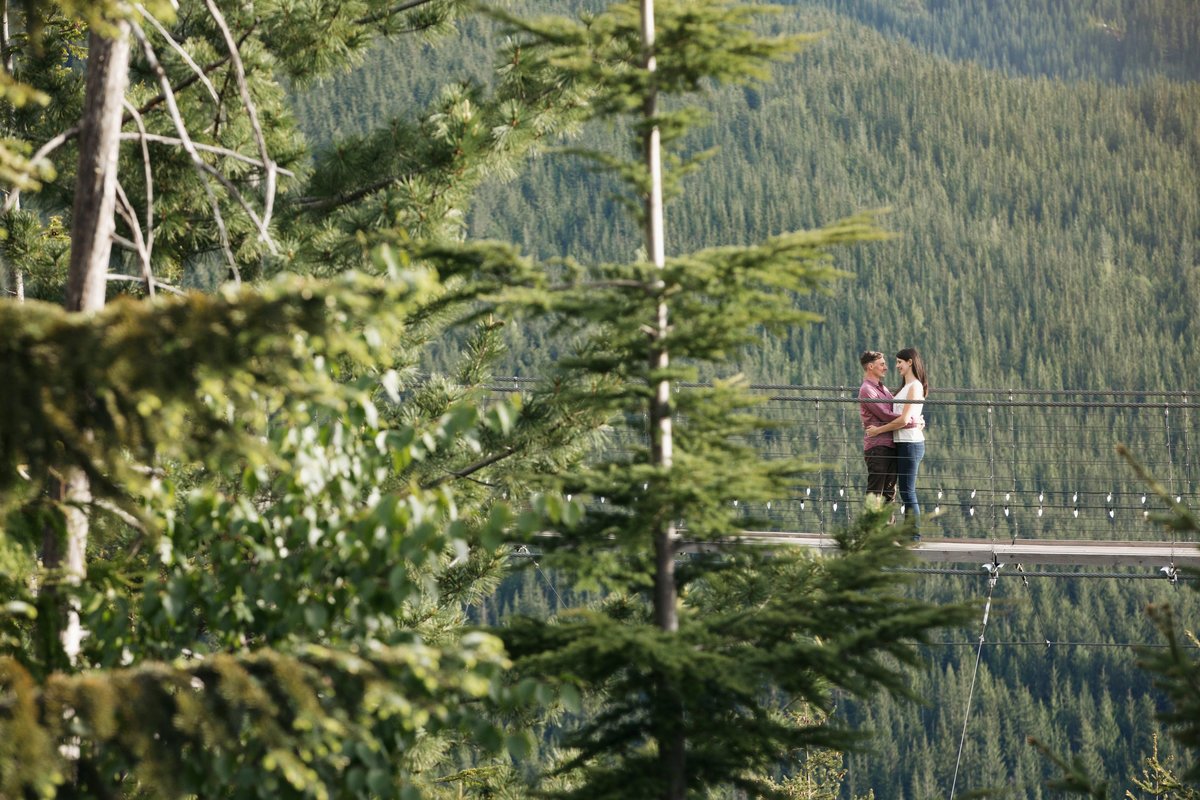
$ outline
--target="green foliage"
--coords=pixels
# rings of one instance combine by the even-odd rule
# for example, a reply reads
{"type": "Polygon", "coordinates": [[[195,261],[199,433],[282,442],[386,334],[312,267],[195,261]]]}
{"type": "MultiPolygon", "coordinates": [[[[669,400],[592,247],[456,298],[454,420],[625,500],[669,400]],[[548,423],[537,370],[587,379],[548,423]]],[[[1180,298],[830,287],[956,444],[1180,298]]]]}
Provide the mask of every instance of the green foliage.
{"type": "MultiPolygon", "coordinates": [[[[1145,613],[1166,643],[1162,648],[1138,647],[1138,667],[1147,672],[1169,701],[1169,707],[1156,712],[1156,717],[1181,746],[1185,755],[1179,775],[1170,765],[1171,758],[1160,759],[1157,735],[1153,740],[1153,752],[1145,758],[1141,778],[1129,777],[1136,787],[1155,796],[1194,798],[1200,785],[1200,673],[1200,641],[1192,631],[1186,629],[1181,637],[1171,604],[1148,604],[1145,613]]],[[[1030,742],[1058,768],[1060,775],[1049,782],[1049,787],[1104,800],[1108,795],[1108,783],[1094,777],[1097,766],[1081,755],[1075,755],[1069,763],[1050,747],[1030,736],[1030,742]]],[[[1122,448],[1123,453],[1139,475],[1168,505],[1170,511],[1154,515],[1156,522],[1176,531],[1198,532],[1200,528],[1190,510],[1178,502],[1160,485],[1122,448]]],[[[1192,579],[1187,585],[1194,591],[1199,591],[1196,570],[1184,570],[1192,579]]]]}
{"type": "Polygon", "coordinates": [[[472,705],[491,697],[504,660],[494,638],[474,637],[455,650],[438,650],[418,644],[374,646],[353,652],[308,645],[289,655],[262,648],[252,653],[219,654],[188,663],[152,663],[90,675],[52,677],[39,688],[14,660],[0,659],[0,681],[6,700],[0,720],[0,790],[7,796],[52,797],[72,774],[84,795],[111,796],[114,791],[165,798],[184,795],[254,797],[416,797],[411,776],[398,767],[407,749],[442,730],[485,725],[475,716],[472,705]]]}
{"type": "MultiPolygon", "coordinates": [[[[1194,79],[1194,48],[1181,45],[1196,27],[1195,5],[1173,2],[1050,5],[1039,3],[834,3],[841,17],[797,5],[763,27],[773,34],[828,28],[794,63],[775,66],[776,84],[708,89],[709,126],[686,137],[683,159],[721,147],[689,181],[668,215],[670,248],[682,251],[748,241],[886,204],[894,210],[880,219],[900,239],[832,253],[829,266],[851,274],[830,294],[798,302],[826,320],[744,350],[735,366],[752,380],[816,384],[854,382],[859,372],[852,354],[891,342],[916,342],[936,360],[938,385],[1179,389],[1172,377],[1195,344],[1195,155],[1194,84],[1162,79],[1194,79]],[[888,31],[904,29],[919,44],[953,57],[952,64],[853,21],[888,31]]],[[[1135,611],[1163,599],[1189,614],[1195,602],[1160,582],[1042,581],[1005,599],[1005,637],[1037,646],[986,648],[980,716],[990,724],[969,729],[967,759],[974,786],[1011,786],[1017,796],[1042,797],[1046,764],[1021,742],[1032,732],[1060,752],[1081,748],[1111,786],[1126,784],[1150,746],[1156,698],[1123,643],[1149,640],[1155,629],[1135,611]],[[1041,646],[1042,637],[1096,646],[1041,646]]],[[[465,223],[470,234],[518,241],[526,254],[521,272],[534,288],[586,280],[577,264],[552,264],[554,279],[538,284],[537,260],[586,253],[594,260],[618,260],[640,247],[639,227],[617,215],[616,182],[573,160],[542,158],[514,182],[485,186],[465,223]]],[[[886,786],[889,796],[935,796],[949,785],[944,743],[957,740],[967,683],[960,650],[948,645],[927,651],[934,668],[911,678],[914,689],[936,702],[922,709],[885,700],[839,705],[851,725],[885,731],[872,754],[847,756],[849,794],[886,786]]],[[[426,97],[428,77],[406,69],[392,84],[342,82],[334,94],[347,111],[302,120],[312,131],[371,122],[376,109],[393,105],[383,88],[399,83],[426,97]]],[[[505,370],[530,375],[547,360],[579,354],[576,345],[533,325],[508,324],[504,335],[515,345],[505,370]]],[[[633,568],[604,549],[579,559],[579,582],[556,583],[562,592],[633,568]]],[[[473,22],[456,48],[468,73],[481,75],[495,31],[473,22]]],[[[979,579],[924,580],[912,591],[928,600],[978,595],[979,579]]],[[[937,424],[946,450],[972,459],[973,444],[947,418],[937,424]]],[[[587,131],[583,142],[615,152],[626,140],[627,126],[587,131]]],[[[410,55],[400,48],[369,57],[366,75],[387,58],[404,65],[424,57],[444,66],[448,52],[410,55]]],[[[812,452],[805,433],[783,430],[777,453],[812,452]]],[[[1101,443],[1127,434],[1089,419],[1086,428],[1101,443]]],[[[578,382],[580,394],[611,390],[603,378],[578,382]]],[[[616,536],[626,528],[622,512],[613,512],[606,530],[616,536]]],[[[623,414],[640,443],[641,413],[623,414]]],[[[605,510],[614,495],[600,492],[591,508],[605,510]]],[[[1055,444],[1055,458],[1071,459],[1075,450],[1055,444]]],[[[1030,416],[1030,426],[1052,426],[1051,417],[1030,416]]],[[[478,259],[483,270],[511,258],[478,259]]],[[[729,373],[698,365],[705,378],[729,373]]],[[[1180,756],[1164,740],[1164,760],[1180,756]]],[[[951,639],[974,639],[969,626],[951,639]]]]}
{"type": "Polygon", "coordinates": [[[373,413],[366,386],[341,386],[333,379],[344,360],[386,369],[389,347],[401,330],[404,311],[431,290],[430,276],[412,272],[405,280],[349,278],[335,285],[285,279],[261,291],[189,296],[150,304],[129,301],[113,303],[94,316],[70,315],[56,307],[38,303],[0,305],[0,328],[4,333],[0,363],[11,380],[0,404],[6,422],[0,434],[0,488],[7,504],[36,495],[48,475],[76,468],[86,471],[98,496],[119,501],[138,494],[151,480],[140,467],[159,457],[226,467],[245,458],[254,466],[268,458],[260,438],[266,416],[277,412],[284,402],[304,415],[304,403],[322,399],[343,410],[357,404],[363,413],[373,413]]]}
{"type": "MultiPolygon", "coordinates": [[[[123,196],[116,220],[118,243],[112,269],[136,292],[148,269],[160,286],[212,289],[228,278],[253,278],[282,271],[323,274],[371,269],[370,246],[383,236],[454,235],[475,186],[485,177],[509,176],[525,154],[568,126],[582,100],[572,88],[526,72],[520,81],[503,83],[492,97],[464,82],[447,87],[421,119],[407,106],[374,133],[320,149],[314,164],[285,100],[285,92],[355,63],[370,45],[406,33],[445,34],[472,5],[462,0],[434,0],[398,5],[371,1],[310,8],[284,2],[223,11],[230,38],[239,44],[235,59],[229,52],[224,29],[202,2],[129,11],[155,57],[153,62],[135,45],[126,97],[132,108],[124,123],[125,137],[146,136],[122,146],[118,168],[123,196]],[[145,266],[132,246],[144,242],[145,266]],[[186,138],[198,148],[195,158],[181,142],[186,138]],[[171,103],[165,100],[162,83],[170,83],[171,103]],[[238,74],[248,75],[242,95],[238,74]]],[[[85,26],[73,15],[49,14],[37,41],[20,35],[10,41],[14,77],[51,101],[48,108],[13,107],[0,116],[0,137],[13,143],[4,150],[12,185],[20,181],[25,194],[9,196],[2,230],[10,291],[24,277],[27,296],[57,301],[58,282],[46,276],[66,249],[58,231],[72,204],[78,148],[76,123],[83,107],[85,26]],[[22,165],[18,156],[42,148],[37,165],[22,165]],[[41,171],[38,185],[26,181],[33,166],[41,171]]]]}
{"type": "MultiPolygon", "coordinates": [[[[1139,665],[1155,677],[1156,686],[1164,692],[1172,703],[1170,709],[1159,714],[1159,719],[1166,725],[1169,732],[1188,752],[1190,760],[1181,778],[1194,788],[1200,787],[1200,658],[1196,653],[1200,648],[1200,641],[1193,630],[1186,629],[1182,638],[1177,628],[1175,616],[1169,605],[1147,607],[1147,613],[1165,640],[1166,648],[1156,651],[1142,650],[1139,665]]],[[[1145,470],[1127,452],[1122,451],[1154,492],[1168,504],[1169,511],[1154,516],[1156,522],[1174,531],[1194,534],[1200,532],[1200,522],[1190,509],[1175,500],[1169,492],[1146,474],[1145,470]]],[[[1184,570],[1185,574],[1194,579],[1188,583],[1191,589],[1200,592],[1200,584],[1195,579],[1200,577],[1196,570],[1184,570]]]]}
{"type": "MultiPolygon", "coordinates": [[[[531,22],[495,10],[493,14],[506,22],[512,32],[534,37],[539,45],[526,49],[521,70],[555,68],[592,88],[588,98],[592,118],[611,118],[640,113],[647,97],[698,94],[712,84],[739,84],[767,78],[769,62],[791,53],[815,37],[798,35],[767,38],[753,31],[750,24],[767,9],[716,3],[664,3],[655,8],[655,71],[643,70],[644,52],[639,43],[641,21],[636,4],[613,4],[605,14],[583,16],[580,25],[564,18],[545,17],[531,22]]],[[[643,133],[657,127],[664,148],[671,150],[688,130],[700,121],[695,108],[686,106],[638,118],[633,123],[633,153],[641,157],[643,133]]],[[[649,192],[650,175],[640,160],[624,161],[590,149],[580,152],[617,173],[623,181],[643,195],[649,192]]],[[[663,197],[678,196],[678,182],[691,171],[677,160],[663,176],[663,197]]],[[[640,206],[630,203],[634,218],[642,222],[640,206]]]]}
{"type": "Polygon", "coordinates": [[[772,712],[760,694],[768,687],[790,700],[829,710],[836,694],[868,695],[880,691],[909,696],[907,665],[917,663],[917,645],[932,627],[965,621],[968,609],[937,608],[897,595],[894,566],[910,562],[911,556],[877,514],[845,538],[843,556],[816,561],[782,552],[714,559],[695,556],[680,567],[696,575],[682,605],[678,635],[661,633],[623,602],[595,610],[564,612],[552,626],[530,618],[513,619],[500,633],[520,669],[536,674],[560,675],[601,690],[602,703],[595,717],[585,719],[564,739],[571,755],[561,770],[582,769],[577,790],[564,796],[619,797],[622,791],[657,797],[664,791],[654,741],[680,712],[687,746],[689,791],[730,784],[774,796],[762,776],[771,774],[783,753],[813,747],[842,749],[864,747],[868,734],[832,722],[803,724],[772,712]]]}
{"type": "MultiPolygon", "coordinates": [[[[767,782],[769,788],[776,791],[789,800],[838,800],[845,772],[842,755],[828,749],[805,747],[788,754],[790,762],[785,766],[785,775],[767,782]]],[[[786,714],[790,723],[803,727],[823,723],[828,717],[811,714],[806,710],[797,712],[789,710],[786,714]]]]}
{"type": "Polygon", "coordinates": [[[1089,773],[1088,765],[1078,755],[1069,763],[1055,755],[1044,745],[1031,737],[1030,744],[1040,750],[1062,773],[1061,777],[1051,780],[1048,784],[1049,788],[1075,794],[1086,795],[1101,800],[1107,800],[1108,794],[1107,782],[1094,780],[1089,773]]]}
{"type": "MultiPolygon", "coordinates": [[[[1134,786],[1152,797],[1178,798],[1178,800],[1197,800],[1200,796],[1200,790],[1185,786],[1174,773],[1169,759],[1163,760],[1159,756],[1157,736],[1155,737],[1152,755],[1146,757],[1142,777],[1133,779],[1134,786]]],[[[1132,792],[1127,792],[1126,797],[1131,796],[1132,792]]]]}
{"type": "MultiPolygon", "coordinates": [[[[86,581],[61,588],[78,602],[86,631],[80,676],[58,672],[35,645],[57,633],[56,613],[32,613],[52,575],[28,572],[38,529],[31,526],[3,578],[12,599],[4,609],[5,703],[0,704],[0,792],[83,795],[394,797],[438,796],[440,780],[455,767],[444,755],[458,742],[468,742],[474,758],[527,752],[526,737],[505,731],[498,720],[550,695],[534,686],[507,688],[499,639],[482,633],[463,634],[461,606],[494,586],[505,540],[529,536],[565,512],[561,504],[545,503],[518,517],[493,493],[455,492],[451,481],[467,473],[513,488],[492,465],[523,449],[518,430],[533,424],[516,404],[482,404],[470,394],[435,401],[436,390],[408,389],[384,365],[403,356],[406,313],[435,287],[426,273],[384,281],[348,276],[335,283],[291,280],[250,292],[118,305],[89,317],[67,316],[36,304],[9,307],[13,319],[31,317],[29,348],[50,354],[72,342],[85,349],[72,364],[99,370],[72,377],[62,369],[24,379],[60,381],[123,397],[107,407],[136,410],[154,397],[153,414],[171,421],[99,426],[119,414],[90,418],[98,432],[83,454],[71,450],[51,467],[89,465],[106,479],[98,484],[139,513],[142,522],[92,546],[106,557],[92,561],[86,581]],[[62,330],[73,334],[62,341],[45,333],[62,330]]],[[[8,534],[38,519],[35,500],[9,514],[8,534]]],[[[480,374],[489,349],[485,329],[462,374],[480,374]]],[[[41,437],[71,432],[49,427],[41,437]]]]}
{"type": "Polygon", "coordinates": [[[1181,743],[1190,753],[1191,763],[1186,765],[1181,778],[1194,786],[1200,786],[1200,688],[1200,662],[1195,653],[1200,647],[1200,642],[1190,630],[1181,638],[1169,606],[1151,607],[1147,612],[1165,639],[1167,648],[1156,651],[1144,651],[1139,666],[1156,676],[1156,683],[1171,701],[1171,708],[1159,715],[1159,719],[1166,725],[1170,735],[1181,743]]]}

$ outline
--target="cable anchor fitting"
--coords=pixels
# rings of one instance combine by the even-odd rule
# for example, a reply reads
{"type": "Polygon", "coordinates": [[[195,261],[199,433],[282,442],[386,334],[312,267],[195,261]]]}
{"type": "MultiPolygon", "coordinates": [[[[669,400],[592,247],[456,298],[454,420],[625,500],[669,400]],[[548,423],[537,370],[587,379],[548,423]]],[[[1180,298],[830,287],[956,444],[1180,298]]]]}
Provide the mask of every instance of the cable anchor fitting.
{"type": "Polygon", "coordinates": [[[993,553],[993,562],[981,564],[981,568],[989,574],[989,588],[995,588],[999,576],[999,572],[1002,566],[993,553]]]}

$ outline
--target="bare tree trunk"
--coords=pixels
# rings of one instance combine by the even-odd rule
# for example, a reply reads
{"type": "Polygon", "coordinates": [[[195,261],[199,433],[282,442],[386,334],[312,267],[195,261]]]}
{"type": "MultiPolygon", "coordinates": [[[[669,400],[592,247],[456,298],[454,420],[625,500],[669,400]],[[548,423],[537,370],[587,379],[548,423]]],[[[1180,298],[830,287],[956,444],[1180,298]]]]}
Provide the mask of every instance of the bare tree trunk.
{"type": "MultiPolygon", "coordinates": [[[[673,633],[678,630],[677,601],[674,556],[678,536],[675,519],[664,519],[655,533],[655,575],[654,604],[656,625],[664,632],[673,633]]],[[[656,125],[647,130],[643,138],[645,164],[650,176],[650,191],[645,200],[645,240],[648,257],[658,269],[665,267],[665,253],[660,130],[656,125]]],[[[660,764],[665,781],[664,800],[684,800],[686,793],[686,756],[683,715],[681,706],[668,729],[660,731],[658,743],[660,764]]],[[[652,463],[666,470],[673,464],[673,444],[671,390],[669,380],[659,380],[650,409],[652,463]]],[[[648,366],[653,370],[665,370],[669,365],[669,353],[666,346],[669,323],[668,307],[664,299],[657,303],[648,366]]],[[[641,0],[641,29],[645,69],[652,74],[656,69],[654,0],[641,0]]],[[[644,100],[643,117],[651,120],[658,115],[658,92],[652,88],[644,100]]],[[[659,687],[666,697],[678,697],[678,687],[664,685],[659,687]]]]}
{"type": "Polygon", "coordinates": [[[94,29],[90,33],[84,108],[79,139],[80,159],[71,222],[71,252],[65,306],[70,311],[92,311],[103,307],[115,220],[114,216],[117,180],[117,159],[123,100],[127,81],[130,50],[128,23],[122,20],[111,23],[111,36],[102,35],[94,29]]]}
{"type": "MultiPolygon", "coordinates": [[[[103,308],[115,221],[114,216],[116,196],[119,136],[130,54],[129,25],[123,20],[112,22],[109,30],[90,33],[84,108],[79,139],[80,159],[71,222],[71,249],[65,306],[68,311],[89,312],[103,308]]],[[[43,533],[43,563],[49,573],[63,583],[79,585],[86,576],[86,548],[90,525],[86,510],[91,500],[88,478],[79,470],[52,478],[50,490],[63,509],[65,533],[61,540],[51,525],[43,533]]],[[[65,656],[73,665],[79,655],[83,634],[77,603],[68,603],[61,642],[65,656]]]]}
{"type": "MultiPolygon", "coordinates": [[[[13,74],[15,62],[13,53],[9,48],[11,40],[10,17],[10,4],[8,0],[0,0],[0,51],[5,53],[3,67],[8,76],[13,74]]],[[[8,293],[19,302],[23,302],[25,298],[24,281],[24,271],[17,265],[10,262],[8,266],[8,293]]],[[[12,210],[19,210],[20,206],[18,199],[12,210]]]]}
{"type": "MultiPolygon", "coordinates": [[[[645,240],[647,253],[655,266],[661,269],[665,264],[660,131],[655,125],[644,134],[644,158],[651,177],[651,190],[645,200],[646,222],[645,240]]],[[[674,574],[675,520],[665,520],[656,535],[656,579],[655,602],[656,623],[665,631],[678,630],[676,610],[676,588],[674,574]]],[[[664,380],[657,382],[650,412],[652,460],[655,465],[666,468],[671,467],[673,454],[670,383],[664,380]]],[[[669,364],[669,354],[665,345],[669,322],[666,301],[657,303],[649,360],[650,369],[665,369],[669,364]]],[[[653,0],[642,0],[642,27],[643,43],[646,54],[645,67],[649,72],[655,71],[653,0]]],[[[647,119],[657,115],[657,95],[653,91],[644,101],[643,114],[647,119]]]]}

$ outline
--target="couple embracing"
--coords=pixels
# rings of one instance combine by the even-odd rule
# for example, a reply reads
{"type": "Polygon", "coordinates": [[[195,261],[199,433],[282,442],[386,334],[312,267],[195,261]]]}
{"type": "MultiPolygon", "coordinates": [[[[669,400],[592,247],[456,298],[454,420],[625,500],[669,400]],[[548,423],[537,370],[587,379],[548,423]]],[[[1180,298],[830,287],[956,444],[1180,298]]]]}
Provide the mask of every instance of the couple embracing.
{"type": "Polygon", "coordinates": [[[875,402],[860,402],[860,413],[865,431],[864,454],[868,473],[867,491],[881,496],[887,502],[893,502],[897,488],[907,515],[919,516],[920,509],[916,493],[916,477],[925,449],[922,408],[929,389],[924,364],[916,348],[906,348],[896,353],[896,368],[903,378],[903,386],[893,395],[883,384],[883,378],[888,368],[887,361],[882,352],[868,350],[859,358],[865,374],[858,398],[875,402]]]}

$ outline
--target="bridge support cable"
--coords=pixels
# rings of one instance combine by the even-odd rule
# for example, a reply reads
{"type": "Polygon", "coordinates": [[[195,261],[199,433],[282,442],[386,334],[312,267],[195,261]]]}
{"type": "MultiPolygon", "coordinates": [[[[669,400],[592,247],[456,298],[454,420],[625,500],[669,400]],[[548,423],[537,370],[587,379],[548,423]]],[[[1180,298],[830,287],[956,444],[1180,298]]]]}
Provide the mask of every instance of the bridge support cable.
{"type": "MultiPolygon", "coordinates": [[[[1005,565],[1025,564],[1115,567],[1141,567],[1161,570],[1162,565],[1200,567],[1200,548],[1194,543],[1181,543],[1174,545],[1168,542],[1023,539],[1011,544],[1004,544],[985,539],[948,538],[923,536],[921,542],[912,546],[913,555],[924,561],[940,563],[979,563],[983,559],[1005,565]]],[[[838,547],[825,533],[796,533],[792,532],[743,530],[739,536],[740,541],[768,547],[797,547],[815,550],[819,553],[834,553],[838,547]]],[[[703,542],[684,546],[703,549],[703,542]]]]}
{"type": "Polygon", "coordinates": [[[553,583],[541,568],[540,563],[537,559],[537,554],[532,551],[525,545],[519,545],[511,555],[515,557],[527,557],[535,559],[533,563],[535,570],[542,579],[553,594],[558,603],[559,610],[565,609],[567,605],[553,583]]]}
{"type": "MultiPolygon", "coordinates": [[[[1028,578],[1080,579],[1139,580],[1161,581],[1168,578],[1161,568],[1154,572],[1137,573],[1133,572],[1066,571],[1054,570],[1026,570],[1022,568],[1015,573],[1008,573],[1014,577],[1019,577],[1028,585],[1028,578]]],[[[906,567],[902,568],[892,568],[887,571],[929,575],[957,575],[978,576],[979,570],[973,569],[942,567],[943,568],[906,567]]],[[[1187,581],[1186,577],[1180,576],[1180,580],[1187,581]]],[[[1018,562],[1017,567],[1022,567],[1018,562]]]]}
{"type": "MultiPolygon", "coordinates": [[[[853,455],[854,448],[850,447],[850,454],[846,453],[847,445],[853,443],[854,437],[848,433],[842,437],[839,443],[839,459],[843,464],[843,476],[842,485],[838,491],[838,500],[834,500],[835,504],[848,500],[846,488],[853,485],[850,476],[851,464],[854,460],[853,455]]],[[[849,431],[846,418],[848,404],[843,401],[840,405],[841,413],[841,426],[843,431],[849,431]]],[[[844,390],[838,397],[843,400],[848,396],[844,390]]],[[[861,416],[856,422],[856,427],[861,427],[861,416]]],[[[836,504],[834,509],[836,513],[836,504]]]]}
{"type": "MultiPolygon", "coordinates": [[[[948,537],[977,538],[995,536],[997,542],[1019,539],[1165,540],[1157,529],[1145,524],[1145,506],[1136,500],[1144,488],[1132,474],[1125,475],[1111,448],[1117,440],[1128,441],[1165,475],[1171,467],[1162,446],[1163,424],[1154,411],[1185,406],[1179,402],[1147,402],[1133,398],[1118,402],[1082,400],[1059,401],[1019,399],[1025,393],[1006,389],[991,401],[942,397],[959,390],[945,389],[926,402],[936,421],[928,433],[931,445],[922,464],[922,492],[939,515],[933,523],[948,537]],[[998,417],[1006,409],[1007,425],[998,417]]],[[[802,510],[794,497],[778,499],[765,517],[779,530],[824,531],[851,523],[866,492],[861,466],[848,447],[861,434],[851,412],[829,415],[828,403],[862,403],[836,386],[836,391],[816,393],[797,387],[793,394],[775,394],[766,401],[779,427],[772,433],[776,448],[783,442],[796,454],[814,453],[827,467],[815,477],[802,510]],[[846,419],[840,437],[837,422],[846,419]]],[[[1175,483],[1179,483],[1187,434],[1178,411],[1170,424],[1175,483]]],[[[1178,492],[1194,502],[1199,493],[1191,481],[1178,492]]],[[[1058,392],[1071,398],[1080,393],[1058,392]]]]}
{"type": "Polygon", "coordinates": [[[994,562],[990,564],[983,564],[984,568],[989,570],[989,587],[978,644],[977,652],[964,714],[963,726],[953,775],[951,791],[948,796],[952,800],[954,796],[967,733],[974,691],[988,623],[992,598],[1001,566],[999,563],[994,562]]]}
{"type": "MultiPolygon", "coordinates": [[[[821,401],[818,399],[815,405],[816,462],[823,467],[822,444],[822,440],[823,428],[821,418],[821,401]]],[[[821,480],[818,485],[818,492],[816,500],[814,504],[814,510],[818,515],[818,524],[820,524],[819,513],[825,506],[824,489],[825,481],[821,480]]],[[[826,526],[821,523],[821,530],[824,534],[826,526]]],[[[800,509],[803,510],[803,502],[800,509]]]]}

